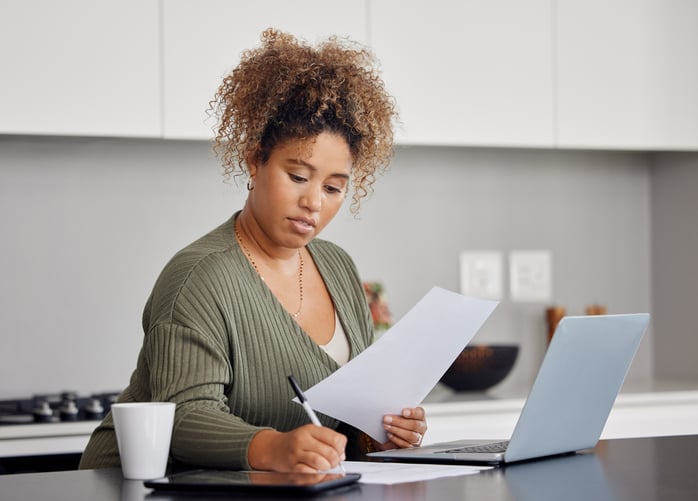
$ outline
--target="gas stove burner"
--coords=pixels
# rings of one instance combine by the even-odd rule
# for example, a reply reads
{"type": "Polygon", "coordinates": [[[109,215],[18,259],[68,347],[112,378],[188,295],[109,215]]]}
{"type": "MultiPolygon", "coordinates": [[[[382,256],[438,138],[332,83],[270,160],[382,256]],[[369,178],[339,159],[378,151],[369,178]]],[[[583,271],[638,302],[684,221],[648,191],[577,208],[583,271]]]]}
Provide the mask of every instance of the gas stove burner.
{"type": "Polygon", "coordinates": [[[73,422],[80,421],[101,420],[111,407],[112,403],[116,401],[119,392],[107,392],[93,394],[87,397],[82,397],[73,391],[65,391],[58,394],[36,395],[28,398],[0,401],[0,425],[43,423],[73,422]]]}
{"type": "Polygon", "coordinates": [[[84,408],[86,418],[92,420],[103,419],[105,411],[102,403],[99,398],[91,397],[87,403],[84,408]]]}
{"type": "Polygon", "coordinates": [[[48,401],[49,400],[39,399],[35,401],[35,406],[32,412],[33,412],[34,422],[51,422],[53,419],[53,412],[48,401]]]}

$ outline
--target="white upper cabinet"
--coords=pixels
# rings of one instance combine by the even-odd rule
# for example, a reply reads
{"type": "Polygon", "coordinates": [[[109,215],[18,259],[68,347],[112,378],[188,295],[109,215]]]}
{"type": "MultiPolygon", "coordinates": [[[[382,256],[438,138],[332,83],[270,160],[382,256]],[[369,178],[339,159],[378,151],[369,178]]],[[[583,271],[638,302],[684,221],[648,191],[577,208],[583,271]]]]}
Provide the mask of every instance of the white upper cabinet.
{"type": "Polygon", "coordinates": [[[698,149],[698,2],[694,0],[557,0],[557,42],[556,61],[558,146],[564,148],[610,148],[650,150],[698,149]]]}
{"type": "Polygon", "coordinates": [[[427,2],[411,0],[370,0],[370,43],[382,63],[386,85],[396,99],[403,124],[396,138],[401,143],[438,145],[553,146],[552,31],[552,9],[550,0],[431,0],[427,2]]]}
{"type": "Polygon", "coordinates": [[[261,31],[270,27],[281,29],[312,43],[330,35],[346,36],[366,44],[366,2],[354,2],[342,0],[268,0],[241,2],[226,0],[168,0],[163,2],[164,78],[164,138],[207,139],[213,138],[215,122],[207,117],[208,106],[224,76],[238,64],[241,51],[259,46],[261,31]]]}
{"type": "Polygon", "coordinates": [[[228,0],[3,0],[0,15],[0,134],[31,134],[212,139],[215,122],[207,116],[208,106],[224,76],[236,65],[243,50],[259,46],[263,29],[276,27],[313,43],[330,35],[345,36],[370,46],[380,62],[387,89],[395,97],[401,120],[395,135],[397,144],[662,150],[698,150],[698,0],[689,0],[399,0],[258,0],[246,3],[228,0]]]}
{"type": "Polygon", "coordinates": [[[160,66],[159,61],[158,0],[131,0],[109,1],[79,0],[3,0],[0,12],[0,133],[25,134],[121,136],[160,137],[160,66]]]}

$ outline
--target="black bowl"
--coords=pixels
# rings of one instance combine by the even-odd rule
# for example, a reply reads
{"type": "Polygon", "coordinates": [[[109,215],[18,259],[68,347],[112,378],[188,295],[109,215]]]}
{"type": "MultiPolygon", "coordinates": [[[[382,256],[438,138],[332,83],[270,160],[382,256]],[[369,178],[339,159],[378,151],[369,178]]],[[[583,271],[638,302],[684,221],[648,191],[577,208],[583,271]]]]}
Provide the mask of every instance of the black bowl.
{"type": "Polygon", "coordinates": [[[466,347],[447,370],[440,380],[445,385],[457,391],[481,391],[492,387],[501,382],[511,371],[517,358],[519,349],[519,345],[476,345],[466,347]]]}

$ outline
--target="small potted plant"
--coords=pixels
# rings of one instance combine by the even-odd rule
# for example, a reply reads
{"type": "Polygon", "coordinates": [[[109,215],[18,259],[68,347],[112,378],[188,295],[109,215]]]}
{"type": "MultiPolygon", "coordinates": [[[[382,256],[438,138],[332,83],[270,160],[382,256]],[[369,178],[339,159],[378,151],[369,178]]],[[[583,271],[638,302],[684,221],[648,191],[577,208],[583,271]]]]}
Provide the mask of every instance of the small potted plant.
{"type": "Polygon", "coordinates": [[[370,310],[374,327],[374,338],[378,338],[386,330],[392,325],[392,319],[390,310],[384,296],[384,288],[381,282],[364,282],[363,287],[370,310]]]}

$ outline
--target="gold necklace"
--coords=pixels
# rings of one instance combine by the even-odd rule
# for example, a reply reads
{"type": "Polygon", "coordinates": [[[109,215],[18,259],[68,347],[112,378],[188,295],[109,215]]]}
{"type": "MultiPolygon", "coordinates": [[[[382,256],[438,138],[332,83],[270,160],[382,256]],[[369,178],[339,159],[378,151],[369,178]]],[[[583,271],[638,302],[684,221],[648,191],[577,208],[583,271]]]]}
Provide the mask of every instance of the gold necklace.
{"type": "MultiPolygon", "coordinates": [[[[299,292],[299,305],[298,309],[295,313],[291,314],[294,319],[296,319],[300,316],[303,304],[303,269],[304,263],[300,247],[298,250],[299,266],[298,278],[299,292]]],[[[240,245],[245,254],[260,278],[265,281],[260,271],[249,250],[245,245],[238,230],[237,224],[234,224],[234,231],[240,245]]]]}

